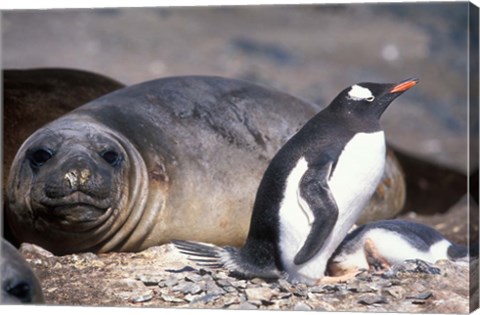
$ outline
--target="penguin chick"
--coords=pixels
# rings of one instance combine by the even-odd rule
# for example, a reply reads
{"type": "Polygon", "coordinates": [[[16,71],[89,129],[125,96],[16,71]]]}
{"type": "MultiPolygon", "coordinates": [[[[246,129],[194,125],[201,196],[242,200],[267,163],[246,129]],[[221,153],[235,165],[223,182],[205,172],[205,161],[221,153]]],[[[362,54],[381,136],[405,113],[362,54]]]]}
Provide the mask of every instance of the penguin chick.
{"type": "Polygon", "coordinates": [[[453,244],[440,233],[429,226],[413,222],[401,220],[383,220],[363,225],[348,234],[333,254],[328,263],[328,272],[330,276],[338,277],[345,275],[353,275],[362,269],[386,269],[391,265],[400,263],[410,259],[419,259],[430,263],[434,263],[439,260],[449,260],[457,262],[468,262],[469,256],[467,247],[453,244]]]}
{"type": "Polygon", "coordinates": [[[184,252],[207,261],[211,258],[215,261],[210,263],[224,266],[246,277],[276,278],[283,274],[292,282],[316,283],[324,277],[328,260],[359,216],[373,194],[384,172],[386,149],[384,133],[380,126],[379,119],[390,103],[397,97],[418,83],[417,79],[408,79],[396,84],[359,83],[345,89],[326,107],[305,124],[275,155],[267,168],[259,185],[252,213],[249,232],[244,246],[240,248],[228,247],[222,250],[190,242],[176,242],[177,247],[184,252]]]}

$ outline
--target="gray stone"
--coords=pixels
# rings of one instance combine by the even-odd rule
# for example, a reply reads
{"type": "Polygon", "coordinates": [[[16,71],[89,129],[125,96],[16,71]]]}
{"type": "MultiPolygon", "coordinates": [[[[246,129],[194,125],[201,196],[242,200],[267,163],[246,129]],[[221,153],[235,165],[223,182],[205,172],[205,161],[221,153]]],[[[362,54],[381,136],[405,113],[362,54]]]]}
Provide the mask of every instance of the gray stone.
{"type": "Polygon", "coordinates": [[[363,295],[358,301],[359,304],[366,305],[380,304],[384,304],[388,303],[386,298],[383,296],[381,296],[373,294],[366,294],[368,295],[363,295]]]}
{"type": "Polygon", "coordinates": [[[140,275],[136,277],[136,279],[142,282],[146,285],[148,286],[157,285],[161,282],[164,277],[164,275],[163,275],[157,274],[159,275],[140,275]]]}
{"type": "Polygon", "coordinates": [[[162,293],[160,296],[164,301],[174,303],[180,303],[184,302],[184,300],[171,295],[170,294],[162,293]]]}
{"type": "Polygon", "coordinates": [[[131,298],[131,302],[136,303],[140,303],[149,301],[153,299],[153,294],[150,292],[139,296],[134,296],[136,297],[131,298]]]}
{"type": "Polygon", "coordinates": [[[190,282],[183,282],[178,284],[171,289],[174,291],[179,291],[183,293],[184,294],[197,294],[203,291],[202,286],[199,284],[194,283],[190,282]]]}
{"type": "Polygon", "coordinates": [[[420,294],[412,296],[408,296],[405,298],[409,299],[422,300],[426,300],[432,297],[433,296],[432,292],[425,292],[420,294]]]}
{"type": "Polygon", "coordinates": [[[295,311],[309,311],[313,309],[310,306],[303,302],[299,302],[297,303],[296,303],[293,309],[295,311]]]}
{"type": "Polygon", "coordinates": [[[382,291],[388,294],[397,299],[401,299],[402,298],[405,296],[405,289],[399,286],[394,286],[396,287],[392,287],[386,288],[382,291]]]}
{"type": "Polygon", "coordinates": [[[262,303],[262,301],[266,301],[269,302],[275,294],[275,292],[269,288],[263,287],[258,287],[254,288],[247,288],[245,291],[246,297],[249,302],[258,305],[262,303]]]}

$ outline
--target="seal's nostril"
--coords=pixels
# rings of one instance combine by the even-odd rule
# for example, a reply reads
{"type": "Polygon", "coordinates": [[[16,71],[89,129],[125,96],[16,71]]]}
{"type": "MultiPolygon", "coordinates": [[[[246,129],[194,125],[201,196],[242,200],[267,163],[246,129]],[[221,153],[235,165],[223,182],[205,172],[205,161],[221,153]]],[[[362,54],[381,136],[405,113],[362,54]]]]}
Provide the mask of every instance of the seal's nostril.
{"type": "Polygon", "coordinates": [[[84,185],[89,179],[91,174],[89,169],[83,169],[80,173],[79,180],[81,185],[84,185]]]}
{"type": "Polygon", "coordinates": [[[67,172],[64,177],[65,180],[71,189],[72,189],[77,186],[78,178],[79,177],[77,172],[76,170],[72,170],[72,171],[67,172]]]}

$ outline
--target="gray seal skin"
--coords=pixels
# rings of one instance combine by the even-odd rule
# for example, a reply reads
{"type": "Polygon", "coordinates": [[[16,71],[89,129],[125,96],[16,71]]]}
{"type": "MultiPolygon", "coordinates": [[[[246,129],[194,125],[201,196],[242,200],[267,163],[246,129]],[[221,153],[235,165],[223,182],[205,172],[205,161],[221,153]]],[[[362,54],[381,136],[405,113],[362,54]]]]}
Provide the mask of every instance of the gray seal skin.
{"type": "Polygon", "coordinates": [[[13,246],[2,238],[0,245],[1,250],[0,261],[1,289],[1,293],[0,304],[20,304],[27,303],[44,304],[44,298],[40,284],[38,279],[29,265],[13,246]]]}
{"type": "MultiPolygon", "coordinates": [[[[101,252],[114,251],[137,251],[175,239],[186,239],[223,245],[241,246],[246,239],[253,201],[260,179],[273,155],[301,126],[319,110],[316,106],[281,92],[240,81],[215,77],[193,77],[159,79],[119,90],[95,100],[79,108],[36,131],[20,148],[12,165],[7,190],[7,219],[16,238],[21,242],[33,242],[57,254],[87,251],[101,252]]],[[[385,194],[403,189],[404,181],[392,181],[385,194]]],[[[400,169],[395,160],[386,159],[396,169],[400,169]]]]}

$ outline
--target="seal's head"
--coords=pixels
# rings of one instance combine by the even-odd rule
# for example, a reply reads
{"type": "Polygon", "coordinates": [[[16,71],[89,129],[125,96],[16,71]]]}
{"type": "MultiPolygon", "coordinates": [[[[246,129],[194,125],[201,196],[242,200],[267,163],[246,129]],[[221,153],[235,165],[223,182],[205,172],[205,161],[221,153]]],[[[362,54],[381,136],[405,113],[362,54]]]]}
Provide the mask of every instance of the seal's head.
{"type": "Polygon", "coordinates": [[[120,134],[112,132],[107,128],[92,121],[69,119],[63,119],[50,124],[34,133],[21,147],[12,165],[7,193],[8,202],[7,207],[8,219],[15,235],[19,240],[38,244],[58,254],[74,251],[97,250],[104,246],[106,240],[111,241],[111,235],[127,221],[132,205],[129,201],[142,184],[141,176],[137,176],[145,167],[137,151],[120,134]]]}
{"type": "Polygon", "coordinates": [[[0,304],[31,304],[29,303],[42,304],[45,302],[41,286],[38,279],[28,263],[23,257],[13,246],[3,239],[0,239],[0,304]]]}

